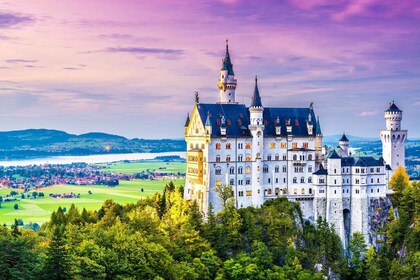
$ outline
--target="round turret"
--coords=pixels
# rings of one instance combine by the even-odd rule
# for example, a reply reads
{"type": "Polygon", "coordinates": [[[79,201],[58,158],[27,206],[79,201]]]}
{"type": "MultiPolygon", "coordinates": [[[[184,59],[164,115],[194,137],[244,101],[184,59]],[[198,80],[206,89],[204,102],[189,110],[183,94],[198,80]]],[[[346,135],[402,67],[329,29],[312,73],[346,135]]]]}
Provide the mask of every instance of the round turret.
{"type": "Polygon", "coordinates": [[[386,126],[387,130],[397,131],[401,130],[402,111],[395,105],[394,101],[388,105],[391,106],[384,112],[384,116],[386,121],[386,126]]]}

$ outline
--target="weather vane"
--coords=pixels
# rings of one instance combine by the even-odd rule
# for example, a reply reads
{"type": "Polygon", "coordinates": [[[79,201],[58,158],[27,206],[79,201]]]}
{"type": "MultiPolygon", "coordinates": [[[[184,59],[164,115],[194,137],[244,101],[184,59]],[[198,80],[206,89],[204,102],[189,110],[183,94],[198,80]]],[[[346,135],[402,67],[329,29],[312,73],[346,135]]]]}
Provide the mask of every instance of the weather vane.
{"type": "Polygon", "coordinates": [[[199,95],[197,91],[195,93],[195,103],[197,103],[198,105],[199,101],[199,95]]]}

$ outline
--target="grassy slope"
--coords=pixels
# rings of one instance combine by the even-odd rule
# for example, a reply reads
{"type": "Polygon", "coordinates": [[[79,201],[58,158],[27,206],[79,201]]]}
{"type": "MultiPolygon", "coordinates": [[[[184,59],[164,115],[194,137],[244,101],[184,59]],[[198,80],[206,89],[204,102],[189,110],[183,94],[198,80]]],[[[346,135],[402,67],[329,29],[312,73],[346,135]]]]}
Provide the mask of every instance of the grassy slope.
{"type": "Polygon", "coordinates": [[[103,164],[101,165],[108,167],[105,169],[100,170],[102,171],[117,172],[119,173],[130,174],[138,173],[144,171],[155,171],[165,173],[185,173],[186,167],[186,163],[180,162],[167,162],[167,163],[160,161],[150,160],[142,161],[129,163],[121,162],[114,163],[108,164],[103,164]],[[158,169],[163,168],[165,169],[158,169]]]}
{"type": "MultiPolygon", "coordinates": [[[[29,199],[24,199],[17,202],[3,202],[0,211],[0,223],[11,224],[15,218],[19,218],[23,220],[25,224],[32,222],[42,223],[49,220],[52,211],[57,209],[59,206],[69,208],[73,202],[78,207],[80,211],[84,208],[91,210],[98,210],[106,199],[112,199],[117,202],[122,204],[129,203],[135,203],[139,199],[152,195],[156,192],[161,192],[165,184],[169,183],[170,180],[158,180],[154,181],[142,180],[135,180],[131,181],[121,181],[119,186],[112,188],[105,186],[83,186],[61,185],[37,190],[45,193],[45,198],[29,199]],[[64,199],[50,198],[49,193],[71,193],[81,194],[81,198],[64,199]],[[13,208],[15,203],[19,204],[19,211],[13,208]],[[88,193],[89,189],[92,193],[90,196],[88,193]],[[143,187],[144,193],[140,192],[143,187]]],[[[184,185],[184,179],[174,180],[175,185],[184,185]]],[[[10,189],[0,189],[0,193],[10,194],[10,189]]]]}

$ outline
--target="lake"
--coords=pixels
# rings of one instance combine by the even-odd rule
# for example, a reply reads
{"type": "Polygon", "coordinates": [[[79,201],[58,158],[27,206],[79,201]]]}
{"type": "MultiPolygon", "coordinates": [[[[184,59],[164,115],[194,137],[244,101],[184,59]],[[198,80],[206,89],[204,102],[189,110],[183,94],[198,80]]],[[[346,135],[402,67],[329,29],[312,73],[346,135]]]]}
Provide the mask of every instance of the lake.
{"type": "Polygon", "coordinates": [[[126,160],[142,160],[153,159],[159,156],[179,156],[182,158],[186,158],[186,152],[164,152],[162,153],[138,153],[116,154],[104,154],[81,156],[56,156],[52,157],[38,158],[18,160],[4,161],[0,161],[0,165],[5,167],[10,166],[24,166],[29,165],[52,164],[69,164],[77,162],[83,162],[91,164],[93,163],[97,163],[112,162],[126,160]]]}

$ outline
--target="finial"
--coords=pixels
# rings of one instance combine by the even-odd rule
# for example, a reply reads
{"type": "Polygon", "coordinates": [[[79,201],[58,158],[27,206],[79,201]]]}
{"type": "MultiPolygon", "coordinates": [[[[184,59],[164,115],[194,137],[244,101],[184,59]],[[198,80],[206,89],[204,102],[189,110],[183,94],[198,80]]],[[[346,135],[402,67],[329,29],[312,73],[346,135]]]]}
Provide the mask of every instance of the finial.
{"type": "Polygon", "coordinates": [[[226,40],[226,50],[228,50],[228,37],[226,40]]]}
{"type": "Polygon", "coordinates": [[[313,107],[313,102],[311,102],[309,106],[309,107],[312,111],[313,107]]]}
{"type": "Polygon", "coordinates": [[[195,103],[198,104],[199,102],[199,95],[197,91],[195,93],[195,103]]]}
{"type": "Polygon", "coordinates": [[[255,79],[256,84],[257,82],[258,78],[256,74],[255,79]]]}

